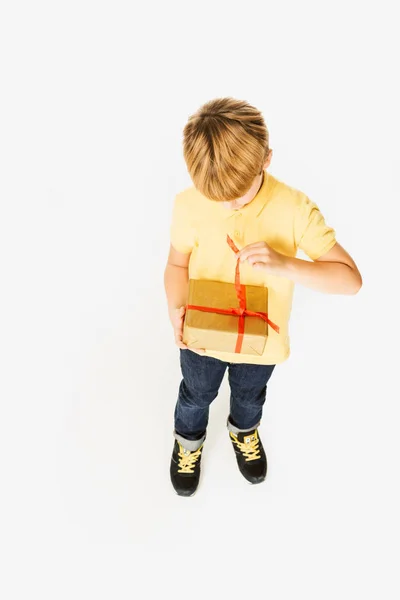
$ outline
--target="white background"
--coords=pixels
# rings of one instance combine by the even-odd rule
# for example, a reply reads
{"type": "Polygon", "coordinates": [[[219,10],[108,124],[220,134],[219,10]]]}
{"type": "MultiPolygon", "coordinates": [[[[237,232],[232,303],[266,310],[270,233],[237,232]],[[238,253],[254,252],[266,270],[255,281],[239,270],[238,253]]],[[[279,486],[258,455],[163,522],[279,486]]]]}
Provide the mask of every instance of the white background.
{"type": "Polygon", "coordinates": [[[110,599],[171,597],[200,598],[258,594],[271,599],[399,598],[399,453],[397,238],[399,141],[398,38],[394,2],[115,2],[4,2],[0,12],[1,108],[1,382],[2,598],[110,599]],[[355,297],[327,296],[297,287],[291,322],[292,356],[272,377],[261,431],[269,460],[269,475],[264,485],[251,487],[240,477],[225,428],[228,400],[226,385],[212,408],[201,486],[193,499],[177,498],[168,482],[174,407],[180,373],[163,297],[162,277],[167,252],[170,215],[174,194],[190,184],[181,153],[181,131],[189,115],[208,99],[227,95],[247,100],[264,111],[274,155],[270,173],[311,196],[336,230],[339,242],[354,256],[364,278],[363,290],[355,297]]]}

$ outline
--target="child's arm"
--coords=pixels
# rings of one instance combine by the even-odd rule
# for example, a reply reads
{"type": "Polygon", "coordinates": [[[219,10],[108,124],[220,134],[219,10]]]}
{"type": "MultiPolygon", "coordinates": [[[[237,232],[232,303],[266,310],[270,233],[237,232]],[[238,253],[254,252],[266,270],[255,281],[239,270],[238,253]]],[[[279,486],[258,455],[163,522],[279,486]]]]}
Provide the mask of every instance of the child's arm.
{"type": "Polygon", "coordinates": [[[313,262],[285,256],[275,251],[264,242],[248,245],[239,254],[241,261],[246,260],[256,268],[264,268],[272,274],[284,277],[310,288],[326,293],[339,294],[354,294],[358,292],[362,285],[361,275],[351,256],[337,243],[326,253],[313,262]]]}
{"type": "Polygon", "coordinates": [[[171,244],[165,272],[164,280],[169,312],[174,311],[182,307],[186,306],[188,289],[188,268],[191,254],[184,254],[178,252],[171,244]]]}
{"type": "MultiPolygon", "coordinates": [[[[182,342],[183,334],[183,326],[187,301],[188,289],[188,269],[191,253],[183,254],[174,249],[171,244],[168,260],[165,271],[164,281],[167,298],[169,317],[174,330],[175,341],[178,347],[182,349],[187,349],[187,346],[182,342]]],[[[202,350],[196,350],[196,353],[203,354],[202,350]]]]}

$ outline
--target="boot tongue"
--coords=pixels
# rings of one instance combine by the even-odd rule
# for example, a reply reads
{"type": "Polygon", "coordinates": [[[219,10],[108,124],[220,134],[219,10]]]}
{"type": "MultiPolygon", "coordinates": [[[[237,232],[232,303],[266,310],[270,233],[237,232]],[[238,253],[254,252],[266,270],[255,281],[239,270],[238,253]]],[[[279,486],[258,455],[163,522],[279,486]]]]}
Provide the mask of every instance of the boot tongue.
{"type": "Polygon", "coordinates": [[[182,453],[186,456],[189,456],[191,453],[192,452],[184,447],[185,446],[180,445],[182,453]]]}
{"type": "Polygon", "coordinates": [[[258,439],[257,430],[251,430],[253,431],[245,432],[239,432],[237,436],[237,438],[241,443],[245,443],[245,444],[249,443],[254,439],[258,439]]]}

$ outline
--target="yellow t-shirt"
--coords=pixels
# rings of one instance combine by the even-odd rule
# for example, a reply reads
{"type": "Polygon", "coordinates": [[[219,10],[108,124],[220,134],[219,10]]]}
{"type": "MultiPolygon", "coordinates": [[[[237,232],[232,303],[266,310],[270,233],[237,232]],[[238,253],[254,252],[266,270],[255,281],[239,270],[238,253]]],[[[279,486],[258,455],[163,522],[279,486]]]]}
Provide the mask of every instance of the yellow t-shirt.
{"type": "MultiPolygon", "coordinates": [[[[209,200],[193,187],[178,194],[175,199],[171,230],[171,244],[179,253],[191,253],[189,265],[189,278],[204,279],[234,283],[236,259],[226,240],[228,234],[240,249],[251,243],[264,241],[278,252],[294,258],[299,248],[313,261],[329,251],[336,243],[334,230],[326,225],[324,218],[316,205],[302,192],[285,184],[265,171],[263,184],[254,199],[248,204],[237,210],[227,209],[222,202],[209,200]]],[[[268,314],[271,321],[280,327],[279,334],[270,327],[263,356],[206,351],[207,355],[232,363],[275,364],[282,362],[289,356],[290,350],[288,325],[291,309],[294,284],[289,279],[272,275],[262,270],[255,269],[247,263],[240,263],[241,283],[248,285],[259,285],[268,287],[268,314]]]]}

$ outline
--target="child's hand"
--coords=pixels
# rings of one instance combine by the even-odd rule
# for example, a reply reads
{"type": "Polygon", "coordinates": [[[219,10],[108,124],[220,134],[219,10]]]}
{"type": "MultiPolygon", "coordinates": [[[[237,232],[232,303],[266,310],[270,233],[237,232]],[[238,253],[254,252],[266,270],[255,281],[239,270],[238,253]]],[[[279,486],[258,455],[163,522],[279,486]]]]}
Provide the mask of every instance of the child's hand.
{"type": "Polygon", "coordinates": [[[241,262],[247,261],[248,263],[256,268],[262,268],[276,274],[284,268],[286,257],[274,250],[267,244],[264,242],[257,242],[259,243],[254,243],[247,246],[239,252],[237,256],[239,257],[241,262]]]}
{"type": "Polygon", "coordinates": [[[175,309],[170,310],[170,317],[171,323],[173,327],[174,332],[175,342],[179,348],[183,349],[187,349],[187,346],[182,342],[183,336],[183,327],[185,314],[186,310],[184,306],[183,307],[175,309]]]}
{"type": "MultiPolygon", "coordinates": [[[[176,345],[181,349],[185,350],[189,349],[187,345],[183,343],[183,326],[186,309],[183,305],[183,307],[175,309],[170,310],[170,317],[171,323],[173,327],[175,340],[176,345]]],[[[194,352],[203,355],[205,354],[204,350],[200,350],[189,348],[194,352]]]]}

